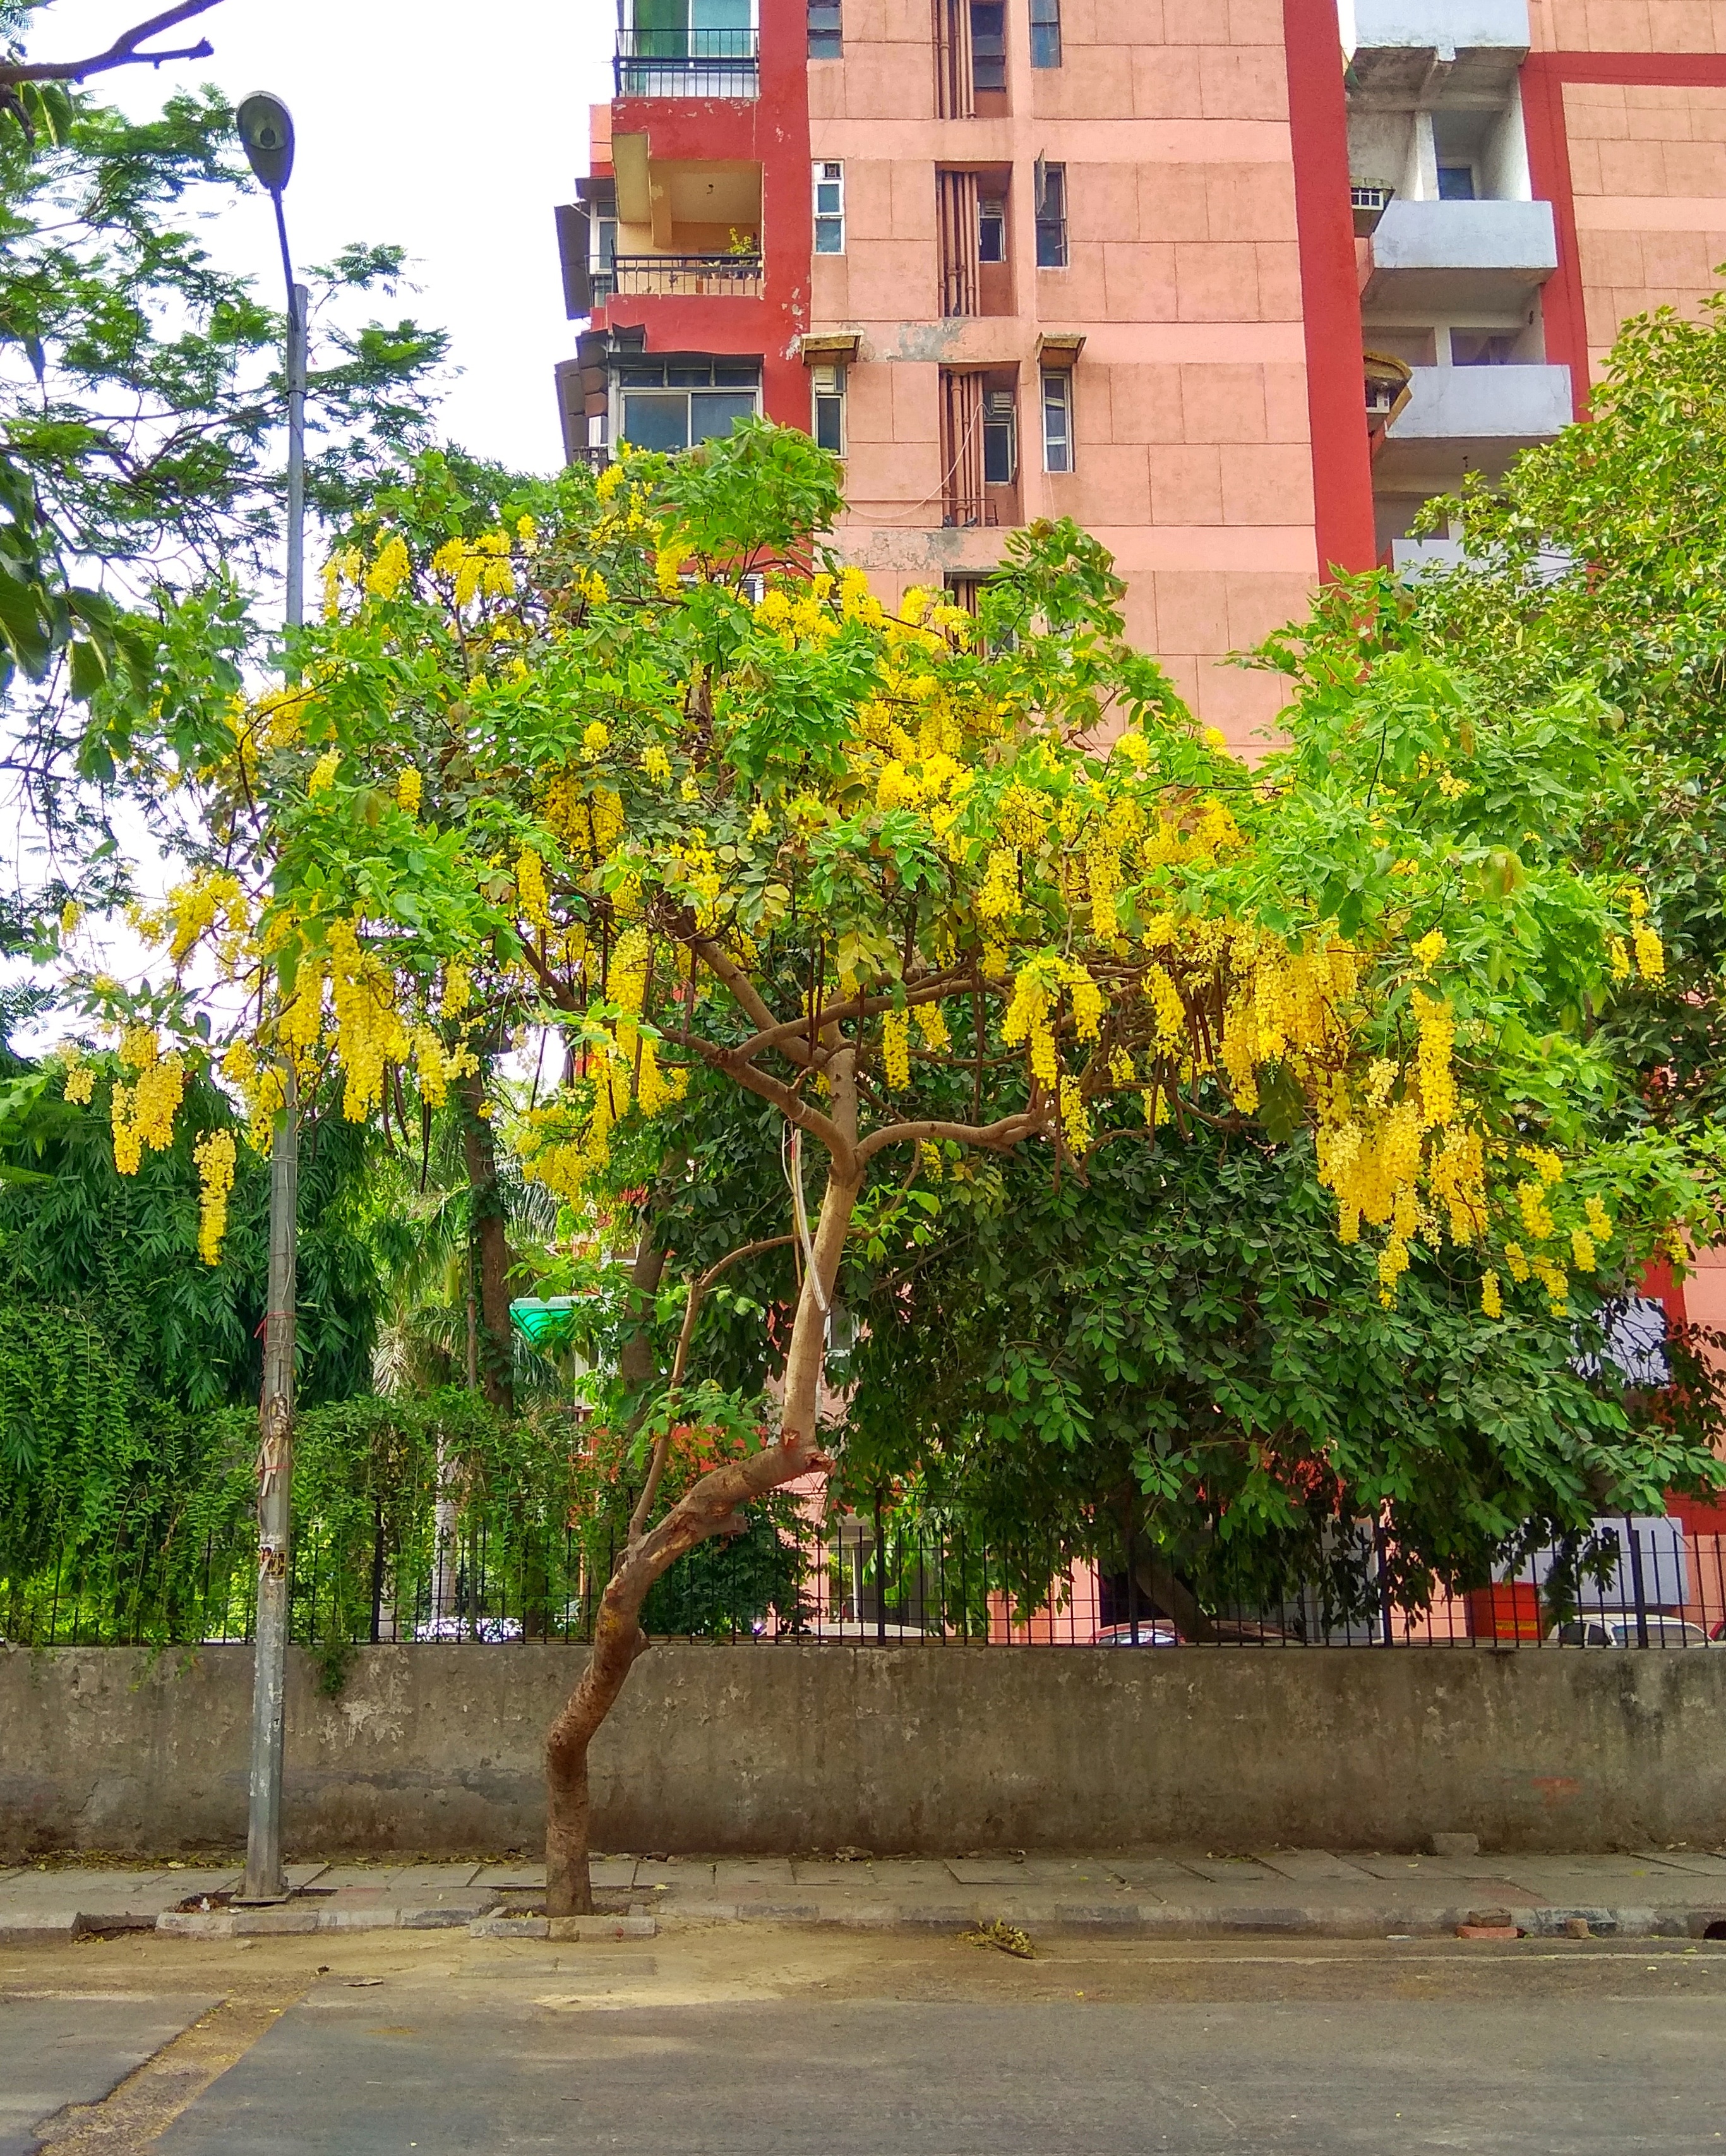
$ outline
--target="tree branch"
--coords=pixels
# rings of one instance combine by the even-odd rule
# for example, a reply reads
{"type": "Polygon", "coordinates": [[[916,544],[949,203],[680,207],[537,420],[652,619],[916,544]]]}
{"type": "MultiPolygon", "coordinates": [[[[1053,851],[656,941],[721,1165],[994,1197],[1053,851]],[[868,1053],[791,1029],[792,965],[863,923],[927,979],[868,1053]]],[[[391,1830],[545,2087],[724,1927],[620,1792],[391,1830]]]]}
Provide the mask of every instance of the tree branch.
{"type": "Polygon", "coordinates": [[[148,51],[140,49],[146,41],[220,4],[220,0],[179,0],[179,3],[123,33],[106,51],[79,61],[49,63],[0,61],[0,86],[15,87],[30,82],[61,81],[81,83],[90,76],[132,64],[159,65],[171,60],[212,58],[214,50],[207,39],[200,38],[195,45],[182,49],[148,51]]]}
{"type": "Polygon", "coordinates": [[[874,1132],[857,1147],[858,1166],[864,1166],[878,1152],[895,1143],[951,1140],[966,1147],[1006,1150],[1026,1138],[1043,1133],[1050,1126],[1047,1116],[1021,1112],[983,1127],[935,1120],[903,1122],[874,1132]]]}
{"type": "Polygon", "coordinates": [[[672,1411],[686,1368],[696,1321],[708,1291],[730,1266],[752,1256],[791,1244],[795,1239],[790,1234],[755,1241],[730,1252],[690,1284],[685,1314],[666,1392],[667,1429],[656,1441],[647,1480],[629,1523],[627,1539],[631,1546],[640,1539],[662,1480],[670,1441],[672,1411]]]}

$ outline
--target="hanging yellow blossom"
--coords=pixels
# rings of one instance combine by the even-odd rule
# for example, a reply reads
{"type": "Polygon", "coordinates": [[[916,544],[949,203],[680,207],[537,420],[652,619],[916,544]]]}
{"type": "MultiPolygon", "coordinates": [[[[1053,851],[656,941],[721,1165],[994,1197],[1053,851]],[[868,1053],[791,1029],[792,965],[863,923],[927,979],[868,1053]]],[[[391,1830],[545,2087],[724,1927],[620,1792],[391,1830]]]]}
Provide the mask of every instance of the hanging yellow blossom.
{"type": "Polygon", "coordinates": [[[201,1258],[208,1265],[218,1264],[227,1224],[228,1201],[234,1179],[236,1150],[233,1137],[225,1130],[208,1133],[193,1147],[201,1179],[201,1214],[198,1245],[201,1258]]]}
{"type": "Polygon", "coordinates": [[[393,535],[385,542],[366,579],[366,588],[371,596],[387,601],[394,598],[412,572],[411,559],[405,542],[400,535],[393,535]]]}
{"type": "Polygon", "coordinates": [[[515,880],[521,915],[531,926],[548,933],[552,927],[549,896],[543,861],[537,853],[529,848],[520,854],[515,865],[515,880]]]}
{"type": "Polygon", "coordinates": [[[332,788],[341,760],[341,752],[339,747],[330,747],[320,757],[312,770],[307,783],[307,793],[314,798],[332,788]]]}
{"type": "Polygon", "coordinates": [[[423,777],[418,769],[410,767],[400,772],[397,781],[396,797],[397,805],[409,815],[417,818],[420,810],[423,795],[423,777]]]}
{"type": "Polygon", "coordinates": [[[887,1084],[894,1090],[904,1090],[909,1084],[909,1014],[897,1009],[889,1009],[883,1014],[883,1060],[887,1084]]]}
{"type": "Polygon", "coordinates": [[[1503,1316],[1503,1303],[1499,1279],[1496,1271],[1488,1270],[1482,1276],[1481,1290],[1481,1306],[1483,1314],[1490,1319],[1498,1319],[1503,1316]]]}

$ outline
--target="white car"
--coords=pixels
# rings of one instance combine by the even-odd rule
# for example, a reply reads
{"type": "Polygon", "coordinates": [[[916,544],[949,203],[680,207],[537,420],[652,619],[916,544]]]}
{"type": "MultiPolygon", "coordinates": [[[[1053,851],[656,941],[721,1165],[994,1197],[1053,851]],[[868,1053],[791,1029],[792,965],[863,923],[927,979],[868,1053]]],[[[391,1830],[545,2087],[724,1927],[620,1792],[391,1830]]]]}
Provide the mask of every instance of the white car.
{"type": "MultiPolygon", "coordinates": [[[[1604,1647],[1633,1647],[1641,1644],[1638,1620],[1633,1615],[1615,1614],[1589,1616],[1560,1623],[1552,1635],[1558,1644],[1604,1647]]],[[[1648,1647],[1672,1649],[1714,1645],[1703,1627],[1669,1615],[1651,1614],[1645,1620],[1648,1647]]]]}

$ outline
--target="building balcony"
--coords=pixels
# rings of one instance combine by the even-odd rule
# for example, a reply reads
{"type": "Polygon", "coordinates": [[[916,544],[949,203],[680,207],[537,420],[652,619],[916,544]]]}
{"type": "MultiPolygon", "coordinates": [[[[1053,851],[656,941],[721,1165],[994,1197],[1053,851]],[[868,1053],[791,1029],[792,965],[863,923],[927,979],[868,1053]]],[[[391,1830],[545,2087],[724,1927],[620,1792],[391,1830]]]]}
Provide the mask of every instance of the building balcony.
{"type": "Polygon", "coordinates": [[[1352,12],[1344,8],[1344,45],[1350,61],[1350,94],[1355,104],[1397,109],[1432,101],[1434,90],[1442,84],[1447,100],[1498,102],[1508,96],[1530,44],[1528,0],[1354,0],[1352,12]]]}
{"type": "Polygon", "coordinates": [[[1385,429],[1375,460],[1375,489],[1393,490],[1397,484],[1452,483],[1463,470],[1478,470],[1496,477],[1520,450],[1552,439],[1573,420],[1572,381],[1568,367],[1533,364],[1414,367],[1411,373],[1408,401],[1385,429]]]}
{"type": "Polygon", "coordinates": [[[759,254],[659,254],[617,255],[608,268],[595,274],[592,281],[596,305],[621,296],[761,298],[762,292],[763,262],[759,254]]]}
{"type": "Polygon", "coordinates": [[[619,98],[706,98],[753,100],[760,96],[758,33],[753,28],[649,28],[618,31],[614,60],[615,92],[619,98]]]}
{"type": "Polygon", "coordinates": [[[1549,203],[1531,201],[1396,200],[1385,207],[1371,238],[1371,269],[1361,297],[1367,308],[1443,316],[1477,309],[1483,314],[1514,313],[1526,305],[1529,295],[1555,273],[1558,258],[1553,208],[1549,203]]]}

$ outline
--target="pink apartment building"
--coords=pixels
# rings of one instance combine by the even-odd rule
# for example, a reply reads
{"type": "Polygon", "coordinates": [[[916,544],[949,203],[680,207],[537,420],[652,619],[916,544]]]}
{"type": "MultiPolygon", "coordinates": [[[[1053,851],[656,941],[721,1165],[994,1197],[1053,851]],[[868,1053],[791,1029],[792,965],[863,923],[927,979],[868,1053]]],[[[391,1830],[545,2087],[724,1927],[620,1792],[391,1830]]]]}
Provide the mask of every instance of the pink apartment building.
{"type": "Polygon", "coordinates": [[[559,218],[570,315],[586,324],[558,380],[568,454],[603,457],[620,439],[669,447],[726,430],[742,410],[805,427],[845,456],[851,508],[840,542],[883,591],[986,577],[1013,526],[1068,513],[1109,544],[1129,583],[1130,632],[1169,665],[1204,719],[1243,747],[1275,716],[1276,681],[1222,663],[1295,612],[1325,569],[1417,556],[1406,529],[1421,501],[1585,413],[1591,372],[1624,315],[1665,300],[1693,305],[1726,254],[1726,0],[620,0],[614,101],[593,111],[591,171],[559,218]]]}
{"type": "MultiPolygon", "coordinates": [[[[744,412],[803,427],[844,457],[850,507],[838,541],[889,598],[913,583],[967,590],[990,573],[1013,526],[1068,514],[1109,544],[1128,583],[1129,632],[1169,667],[1204,721],[1245,748],[1276,719],[1278,681],[1226,662],[1294,613],[1330,567],[1418,567],[1449,542],[1406,537],[1421,504],[1586,414],[1590,382],[1623,318],[1662,302],[1694,308],[1726,258],[1726,0],[619,0],[615,100],[592,112],[591,170],[558,218],[569,315],[586,326],[557,382],[568,457],[604,459],[620,440],[669,449],[725,433],[744,412]]],[[[1683,1287],[1650,1281],[1674,1313],[1726,1324],[1726,1251],[1713,1250],[1683,1287]]],[[[1693,1532],[1726,1531],[1726,1516],[1687,1508],[1693,1532]]]]}

